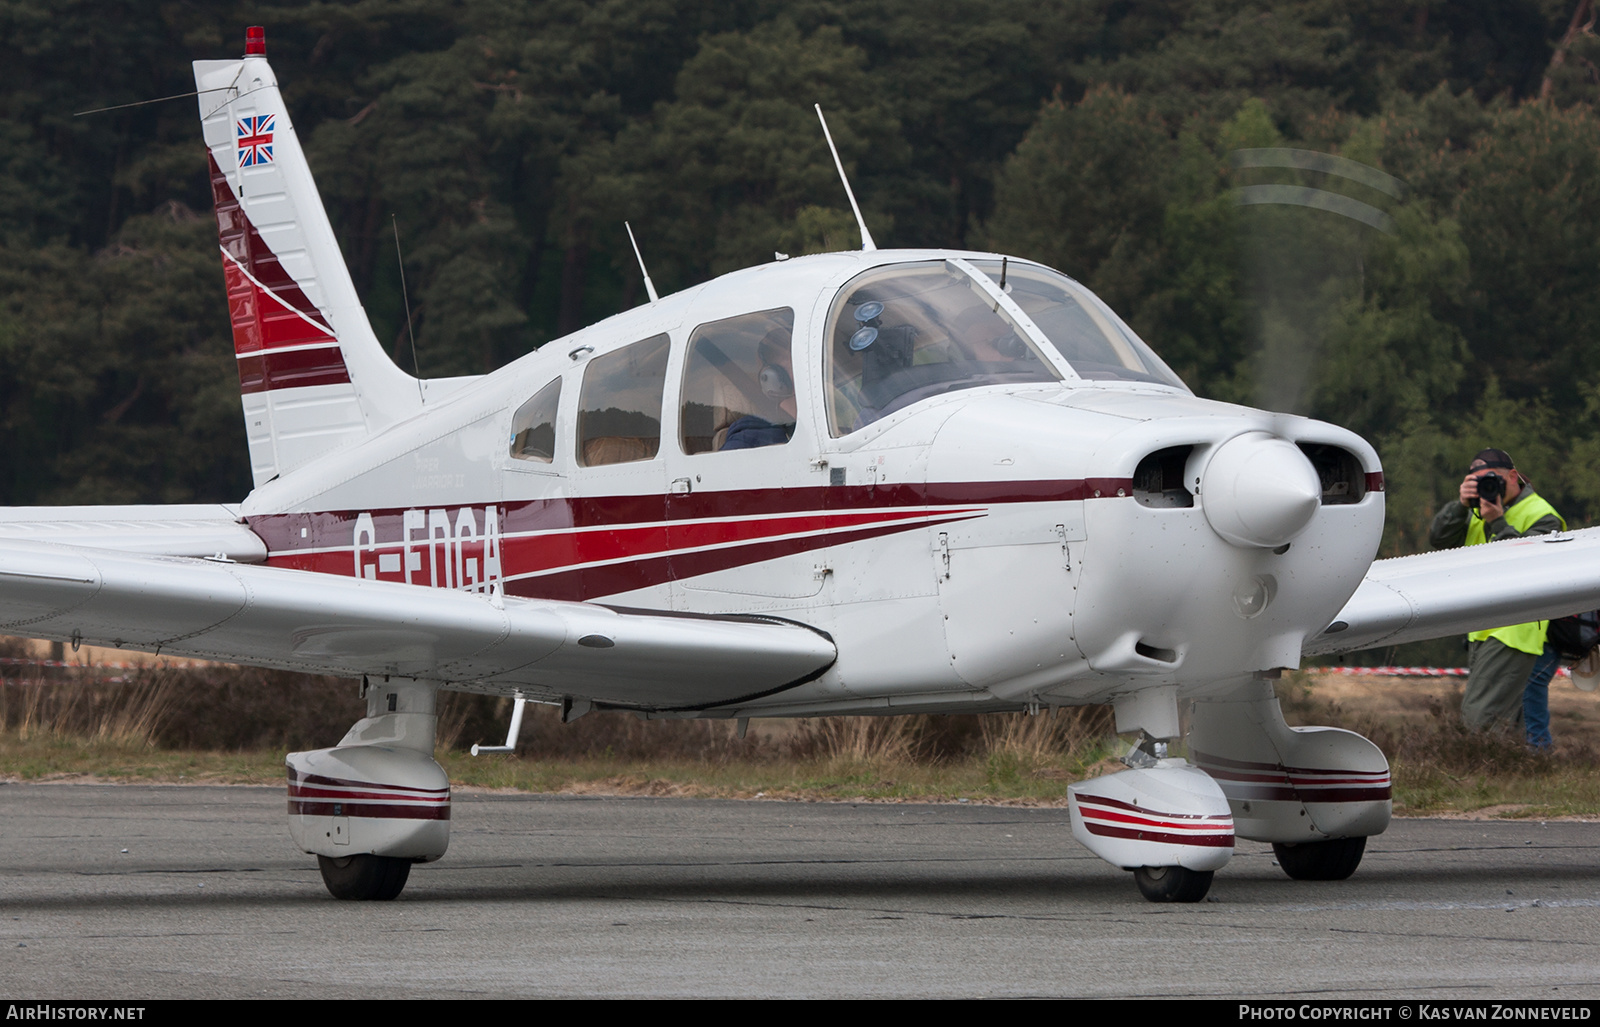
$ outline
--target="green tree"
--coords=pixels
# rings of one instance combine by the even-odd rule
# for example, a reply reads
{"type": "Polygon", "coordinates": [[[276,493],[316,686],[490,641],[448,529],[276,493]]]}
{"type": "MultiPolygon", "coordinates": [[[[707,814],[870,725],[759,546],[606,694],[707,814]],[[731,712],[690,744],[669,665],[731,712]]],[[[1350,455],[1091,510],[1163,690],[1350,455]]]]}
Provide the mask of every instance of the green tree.
{"type": "MultiPolygon", "coordinates": [[[[862,52],[843,43],[839,30],[825,26],[806,36],[791,22],[781,19],[744,33],[710,36],[677,77],[674,99],[657,107],[650,120],[633,124],[618,137],[614,151],[627,181],[601,180],[614,196],[642,197],[649,206],[633,223],[646,229],[653,277],[663,284],[684,285],[766,260],[791,237],[800,211],[814,206],[839,211],[848,207],[811,103],[821,103],[871,230],[885,236],[894,228],[876,198],[909,156],[892,113],[871,86],[862,52]]],[[[611,221],[618,224],[627,212],[611,209],[611,221]]]]}

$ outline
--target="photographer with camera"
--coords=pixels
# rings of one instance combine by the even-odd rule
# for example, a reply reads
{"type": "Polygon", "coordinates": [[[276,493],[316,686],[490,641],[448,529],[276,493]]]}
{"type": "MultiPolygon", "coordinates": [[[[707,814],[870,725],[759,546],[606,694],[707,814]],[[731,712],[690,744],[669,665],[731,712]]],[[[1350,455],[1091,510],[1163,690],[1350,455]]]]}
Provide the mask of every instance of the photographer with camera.
{"type": "MultiPolygon", "coordinates": [[[[1469,729],[1512,728],[1525,721],[1528,743],[1541,748],[1549,748],[1547,688],[1556,666],[1555,654],[1546,644],[1547,622],[1542,621],[1475,632],[1468,636],[1469,674],[1461,712],[1469,729]]],[[[1430,544],[1437,549],[1564,531],[1565,522],[1549,503],[1535,493],[1516,470],[1510,456],[1501,449],[1484,449],[1473,458],[1459,489],[1458,503],[1448,504],[1437,513],[1430,528],[1430,544]]]]}

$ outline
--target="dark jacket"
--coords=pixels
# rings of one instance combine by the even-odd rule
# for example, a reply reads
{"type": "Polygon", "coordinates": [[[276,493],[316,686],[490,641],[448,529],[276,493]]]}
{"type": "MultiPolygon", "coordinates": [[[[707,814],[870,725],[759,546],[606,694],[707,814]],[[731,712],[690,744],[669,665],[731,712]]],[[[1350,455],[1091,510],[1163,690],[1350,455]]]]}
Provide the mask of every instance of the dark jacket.
{"type": "MultiPolygon", "coordinates": [[[[1431,524],[1429,540],[1431,548],[1440,549],[1459,547],[1465,542],[1471,511],[1458,501],[1451,501],[1438,511],[1431,524]]],[[[1506,522],[1504,516],[1484,525],[1486,540],[1492,541],[1558,532],[1564,529],[1560,519],[1554,515],[1546,515],[1533,523],[1526,532],[1519,531],[1506,522]]],[[[1530,489],[1524,488],[1510,505],[1514,506],[1535,493],[1530,489]]]]}

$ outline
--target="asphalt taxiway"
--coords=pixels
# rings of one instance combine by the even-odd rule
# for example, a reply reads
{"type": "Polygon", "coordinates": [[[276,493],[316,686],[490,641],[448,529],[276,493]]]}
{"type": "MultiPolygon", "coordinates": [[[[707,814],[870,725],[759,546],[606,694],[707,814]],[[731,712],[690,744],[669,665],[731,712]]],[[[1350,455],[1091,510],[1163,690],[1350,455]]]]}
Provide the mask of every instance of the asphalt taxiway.
{"type": "Polygon", "coordinates": [[[1065,810],[966,805],[869,804],[456,794],[450,853],[416,870],[395,903],[339,903],[326,895],[313,861],[289,843],[282,788],[0,784],[0,998],[675,996],[1094,996],[1319,998],[1600,998],[1600,823],[1397,820],[1346,883],[1291,882],[1273,864],[1270,847],[1245,841],[1200,905],[1151,905],[1139,897],[1129,875],[1101,862],[1072,840],[1065,810]]]}

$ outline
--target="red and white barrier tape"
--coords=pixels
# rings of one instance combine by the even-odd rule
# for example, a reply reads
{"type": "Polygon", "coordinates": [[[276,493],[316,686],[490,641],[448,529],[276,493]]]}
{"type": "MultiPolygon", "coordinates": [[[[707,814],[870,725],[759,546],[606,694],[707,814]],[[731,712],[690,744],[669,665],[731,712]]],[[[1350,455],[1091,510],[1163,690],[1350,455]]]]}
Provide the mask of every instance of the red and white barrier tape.
{"type": "MultiPolygon", "coordinates": [[[[1331,674],[1400,677],[1464,677],[1468,675],[1468,668],[1460,667],[1438,667],[1396,666],[1350,667],[1305,667],[1306,672],[1312,674],[1331,674]]],[[[1561,676],[1570,676],[1570,669],[1564,666],[1557,668],[1557,674],[1561,676]]]]}
{"type": "MultiPolygon", "coordinates": [[[[1341,666],[1337,667],[1309,667],[1304,670],[1310,674],[1329,674],[1392,677],[1464,677],[1468,675],[1467,667],[1388,666],[1341,666]]],[[[61,661],[0,657],[0,666],[31,666],[73,669],[95,669],[138,670],[150,665],[142,663],[106,663],[86,664],[61,661]]],[[[1570,676],[1570,668],[1561,665],[1556,672],[1561,676],[1570,676]]]]}

